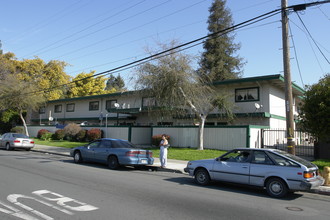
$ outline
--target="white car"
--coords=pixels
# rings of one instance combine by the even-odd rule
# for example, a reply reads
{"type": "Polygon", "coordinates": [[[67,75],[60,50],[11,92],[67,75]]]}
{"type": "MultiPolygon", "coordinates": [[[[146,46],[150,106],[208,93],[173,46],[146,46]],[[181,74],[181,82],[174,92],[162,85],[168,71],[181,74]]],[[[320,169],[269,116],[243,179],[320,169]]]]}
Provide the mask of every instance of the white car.
{"type": "Polygon", "coordinates": [[[7,133],[3,134],[0,140],[0,147],[4,148],[7,150],[13,150],[17,148],[24,149],[28,151],[29,150],[35,146],[35,144],[34,140],[23,134],[17,133],[7,133]]]}
{"type": "Polygon", "coordinates": [[[324,184],[324,179],[319,175],[317,166],[301,158],[279,150],[273,149],[253,149],[245,148],[243,149],[237,149],[230,151],[223,155],[215,159],[189,161],[185,170],[190,176],[194,176],[195,181],[201,185],[206,185],[212,180],[236,183],[266,188],[268,194],[273,197],[283,197],[290,191],[306,191],[324,184]]]}

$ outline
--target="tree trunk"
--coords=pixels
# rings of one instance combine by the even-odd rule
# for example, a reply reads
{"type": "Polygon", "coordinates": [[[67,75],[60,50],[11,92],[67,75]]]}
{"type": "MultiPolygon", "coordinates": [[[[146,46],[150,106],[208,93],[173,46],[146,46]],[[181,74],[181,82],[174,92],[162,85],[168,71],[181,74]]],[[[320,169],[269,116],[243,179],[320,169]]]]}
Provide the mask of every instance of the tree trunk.
{"type": "Polygon", "coordinates": [[[23,113],[21,109],[19,112],[19,115],[22,121],[24,128],[25,133],[28,137],[29,135],[27,127],[25,120],[23,116],[23,113]]]}
{"type": "Polygon", "coordinates": [[[204,144],[203,146],[204,140],[204,128],[206,117],[207,116],[201,115],[200,117],[199,132],[199,145],[198,150],[204,150],[204,144]]]}

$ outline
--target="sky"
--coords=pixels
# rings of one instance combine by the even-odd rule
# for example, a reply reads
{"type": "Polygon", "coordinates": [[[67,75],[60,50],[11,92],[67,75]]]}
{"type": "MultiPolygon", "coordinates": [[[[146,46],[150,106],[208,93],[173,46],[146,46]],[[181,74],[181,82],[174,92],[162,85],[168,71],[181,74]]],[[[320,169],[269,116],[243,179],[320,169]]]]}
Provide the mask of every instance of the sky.
{"type": "MultiPolygon", "coordinates": [[[[92,71],[99,73],[114,69],[151,55],[146,52],[147,47],[155,51],[161,51],[159,43],[166,44],[173,40],[183,44],[208,35],[207,21],[212,0],[80,0],[0,0],[1,5],[0,22],[0,37],[3,52],[13,52],[19,60],[32,59],[36,56],[47,62],[51,60],[60,60],[70,64],[65,68],[66,73],[73,77],[82,72],[88,73],[92,71]]],[[[290,13],[290,64],[292,81],[300,87],[317,83],[325,74],[330,73],[330,2],[316,6],[310,7],[303,11],[290,13]]],[[[242,46],[236,55],[244,59],[243,77],[251,77],[278,74],[283,74],[283,62],[281,16],[278,14],[251,25],[236,30],[234,42],[242,46]]],[[[227,8],[231,11],[234,24],[238,24],[258,16],[280,8],[281,0],[227,0],[227,8]]],[[[114,72],[115,77],[118,73],[124,78],[127,88],[133,88],[135,69],[131,68],[114,72]]],[[[198,57],[203,51],[202,43],[183,52],[198,57]]],[[[288,0],[288,6],[292,5],[313,2],[310,0],[288,0]]]]}

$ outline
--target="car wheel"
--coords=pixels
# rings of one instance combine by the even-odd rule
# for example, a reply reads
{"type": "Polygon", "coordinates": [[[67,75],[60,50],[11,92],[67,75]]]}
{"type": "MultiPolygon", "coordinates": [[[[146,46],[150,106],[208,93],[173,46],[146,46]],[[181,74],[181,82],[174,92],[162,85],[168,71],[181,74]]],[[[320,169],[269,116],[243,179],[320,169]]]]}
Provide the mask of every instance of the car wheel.
{"type": "Polygon", "coordinates": [[[200,185],[205,185],[209,184],[210,180],[210,177],[208,172],[206,171],[208,170],[202,169],[198,169],[195,174],[194,177],[196,182],[200,185]]]}
{"type": "Polygon", "coordinates": [[[12,150],[12,148],[8,142],[6,145],[6,150],[8,151],[12,150]]]}
{"type": "Polygon", "coordinates": [[[79,151],[75,151],[73,156],[75,164],[76,163],[81,163],[82,161],[82,157],[80,152],[79,151]]]}
{"type": "Polygon", "coordinates": [[[267,181],[266,186],[267,193],[272,197],[280,198],[285,196],[288,192],[289,191],[287,186],[285,182],[282,179],[278,178],[272,178],[267,181]]]}
{"type": "Polygon", "coordinates": [[[110,156],[108,159],[108,166],[109,168],[114,170],[117,169],[118,169],[119,165],[119,164],[118,160],[116,156],[110,156]]]}

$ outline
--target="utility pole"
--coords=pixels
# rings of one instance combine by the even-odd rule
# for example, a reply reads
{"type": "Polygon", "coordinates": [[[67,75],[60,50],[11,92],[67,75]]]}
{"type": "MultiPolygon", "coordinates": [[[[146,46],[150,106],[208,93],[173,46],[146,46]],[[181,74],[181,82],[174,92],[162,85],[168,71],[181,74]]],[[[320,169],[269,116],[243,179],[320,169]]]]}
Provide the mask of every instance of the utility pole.
{"type": "Polygon", "coordinates": [[[290,65],[290,51],[289,40],[288,21],[288,17],[287,0],[281,0],[282,16],[282,33],[283,55],[284,76],[285,82],[285,98],[286,120],[286,130],[287,140],[288,152],[294,155],[295,155],[294,129],[293,105],[292,88],[291,78],[290,65]]]}

